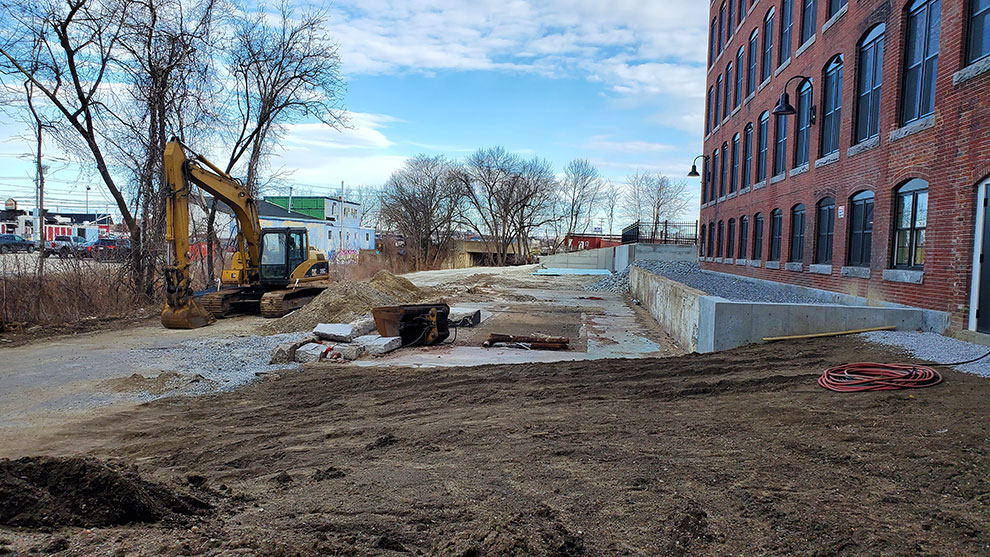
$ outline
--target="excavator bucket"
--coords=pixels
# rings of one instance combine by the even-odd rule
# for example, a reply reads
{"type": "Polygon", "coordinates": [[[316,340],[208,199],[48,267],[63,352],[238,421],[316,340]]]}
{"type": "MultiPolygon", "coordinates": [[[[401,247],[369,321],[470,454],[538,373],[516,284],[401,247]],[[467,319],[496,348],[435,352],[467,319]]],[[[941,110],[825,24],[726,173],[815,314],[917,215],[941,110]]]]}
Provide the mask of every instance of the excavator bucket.
{"type": "Polygon", "coordinates": [[[190,329],[199,328],[210,324],[213,320],[212,315],[203,308],[196,299],[190,299],[186,304],[174,308],[166,305],[161,317],[161,321],[164,327],[171,329],[190,329]]]}

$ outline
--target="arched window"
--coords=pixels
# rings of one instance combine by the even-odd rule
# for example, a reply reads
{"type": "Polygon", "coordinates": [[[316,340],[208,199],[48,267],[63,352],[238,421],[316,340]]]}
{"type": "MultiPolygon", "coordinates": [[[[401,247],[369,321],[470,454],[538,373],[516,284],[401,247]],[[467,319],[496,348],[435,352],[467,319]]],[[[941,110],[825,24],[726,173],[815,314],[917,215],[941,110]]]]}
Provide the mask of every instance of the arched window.
{"type": "Polygon", "coordinates": [[[710,35],[709,68],[714,64],[716,58],[718,38],[717,23],[717,18],[713,18],[711,24],[710,35]]]}
{"type": "Polygon", "coordinates": [[[872,191],[861,191],[850,198],[850,233],[848,265],[858,267],[870,267],[874,205],[874,195],[872,191]]]}
{"type": "Polygon", "coordinates": [[[817,229],[815,253],[814,258],[817,264],[832,264],[835,212],[835,203],[833,198],[828,197],[819,201],[817,205],[816,225],[817,229]]]}
{"type": "Polygon", "coordinates": [[[712,113],[713,103],[714,87],[709,88],[706,102],[705,129],[705,134],[708,135],[713,127],[713,122],[712,113]]]}
{"type": "Polygon", "coordinates": [[[702,224],[700,229],[699,244],[699,256],[704,256],[705,254],[706,226],[706,225],[702,224]]]}
{"type": "Polygon", "coordinates": [[[754,218],[753,245],[752,252],[752,259],[757,260],[761,260],[762,258],[763,234],[764,226],[764,218],[762,213],[755,213],[754,218]]]}
{"type": "Polygon", "coordinates": [[[721,119],[721,100],[722,94],[723,76],[719,75],[716,80],[714,99],[714,104],[713,115],[714,119],[712,125],[712,129],[716,129],[719,127],[721,119]]]}
{"type": "Polygon", "coordinates": [[[728,220],[728,228],[726,246],[726,257],[730,259],[734,258],[735,237],[736,227],[736,221],[733,217],[728,220]]]}
{"type": "Polygon", "coordinates": [[[782,211],[779,209],[775,209],[771,212],[770,235],[770,248],[769,261],[779,261],[780,257],[782,237],[782,211]]]}
{"type": "Polygon", "coordinates": [[[781,7],[781,18],[780,39],[779,56],[778,65],[781,65],[790,60],[793,38],[793,6],[794,0],[782,0],[781,7]]]}
{"type": "Polygon", "coordinates": [[[740,134],[737,133],[733,138],[731,149],[731,165],[730,176],[729,193],[733,193],[737,190],[740,159],[740,134]]]}
{"type": "Polygon", "coordinates": [[[727,175],[729,163],[728,143],[727,142],[722,145],[721,153],[720,172],[719,197],[722,197],[726,195],[726,188],[728,185],[727,175]]]}
{"type": "Polygon", "coordinates": [[[731,91],[733,82],[732,75],[733,67],[731,61],[727,65],[725,73],[725,82],[723,105],[723,111],[722,118],[723,120],[728,117],[730,113],[731,91]]]}
{"type": "Polygon", "coordinates": [[[707,257],[712,257],[714,254],[714,250],[715,242],[714,238],[715,232],[715,225],[714,221],[710,221],[708,227],[707,257]]]}
{"type": "Polygon", "coordinates": [[[794,262],[802,262],[804,250],[805,212],[805,206],[802,204],[797,204],[791,210],[791,227],[790,246],[789,261],[794,262]]]}
{"type": "Polygon", "coordinates": [[[701,197],[703,202],[711,201],[712,199],[709,194],[708,194],[711,180],[710,167],[710,158],[706,156],[707,157],[703,157],[702,187],[701,197]]]}
{"type": "Polygon", "coordinates": [[[859,66],[857,90],[855,137],[858,143],[879,135],[879,124],[882,82],[882,73],[884,42],[884,24],[879,24],[871,29],[864,37],[859,46],[859,66]]]}
{"type": "Polygon", "coordinates": [[[925,250],[925,238],[928,204],[928,184],[925,180],[915,178],[910,180],[902,185],[896,190],[895,201],[894,244],[894,263],[895,267],[919,268],[923,267],[925,250]]]}
{"type": "Polygon", "coordinates": [[[743,137],[743,145],[742,164],[740,180],[741,189],[745,189],[749,187],[752,173],[752,159],[753,137],[753,126],[751,123],[746,126],[743,137]]]}
{"type": "Polygon", "coordinates": [[[723,3],[719,11],[718,26],[718,34],[719,38],[718,43],[718,53],[721,54],[727,33],[726,34],[725,25],[726,15],[725,4],[723,3]]]}
{"type": "Polygon", "coordinates": [[[798,167],[809,162],[811,116],[811,112],[813,103],[812,98],[812,86],[810,80],[803,80],[798,89],[797,124],[795,143],[795,157],[794,166],[798,167]]]}
{"type": "Polygon", "coordinates": [[[737,21],[737,25],[740,25],[744,19],[746,14],[746,0],[738,0],[737,5],[737,15],[736,19],[737,21]]]}
{"type": "Polygon", "coordinates": [[[758,30],[754,29],[750,36],[749,41],[748,69],[746,87],[746,97],[755,92],[756,86],[758,50],[758,30]]]}
{"type": "Polygon", "coordinates": [[[733,108],[738,107],[742,100],[742,90],[744,74],[744,55],[745,47],[743,46],[737,51],[736,62],[736,77],[733,95],[733,108]]]}
{"type": "Polygon", "coordinates": [[[828,14],[829,18],[830,18],[836,15],[842,7],[846,6],[848,0],[828,0],[828,14]]]}
{"type": "Polygon", "coordinates": [[[837,152],[839,148],[839,136],[841,119],[843,60],[841,55],[837,55],[829,62],[824,71],[824,81],[822,105],[822,120],[821,157],[837,152]]]}
{"type": "Polygon", "coordinates": [[[788,116],[777,115],[775,118],[775,144],[773,172],[774,176],[784,173],[787,169],[786,160],[788,125],[788,116]]]}
{"type": "Polygon", "coordinates": [[[718,223],[716,245],[716,257],[720,258],[723,257],[724,235],[724,221],[719,220],[718,223]]]}
{"type": "Polygon", "coordinates": [[[901,124],[906,124],[932,114],[934,109],[935,87],[939,49],[940,27],[940,0],[915,0],[909,7],[906,26],[907,30],[904,53],[905,63],[902,102],[901,124]]]}
{"type": "Polygon", "coordinates": [[[716,148],[712,155],[712,167],[711,172],[712,178],[709,182],[709,201],[713,201],[717,199],[718,195],[717,194],[719,187],[718,183],[720,174],[719,169],[720,158],[719,155],[720,150],[716,148]]]}
{"type": "Polygon", "coordinates": [[[969,0],[969,11],[967,51],[966,56],[967,64],[973,63],[990,55],[990,3],[986,0],[969,0]]]}
{"type": "Polygon", "coordinates": [[[769,132],[768,128],[769,112],[765,112],[760,115],[759,122],[758,145],[758,149],[756,169],[756,177],[755,181],[758,183],[766,180],[767,176],[768,138],[769,132]]]}
{"type": "Polygon", "coordinates": [[[737,255],[736,257],[740,259],[745,259],[747,256],[747,245],[749,229],[749,220],[747,216],[742,216],[739,220],[739,243],[737,255]]]}
{"type": "Polygon", "coordinates": [[[802,14],[801,37],[801,44],[803,45],[815,35],[816,29],[816,24],[817,0],[802,0],[802,14]]]}
{"type": "Polygon", "coordinates": [[[763,25],[763,35],[764,39],[762,53],[761,82],[770,78],[772,67],[773,39],[774,35],[774,11],[771,9],[765,17],[763,25]]]}
{"type": "Polygon", "coordinates": [[[726,12],[725,10],[726,20],[726,41],[728,42],[733,34],[734,30],[734,15],[733,10],[732,1],[730,0],[726,12]]]}

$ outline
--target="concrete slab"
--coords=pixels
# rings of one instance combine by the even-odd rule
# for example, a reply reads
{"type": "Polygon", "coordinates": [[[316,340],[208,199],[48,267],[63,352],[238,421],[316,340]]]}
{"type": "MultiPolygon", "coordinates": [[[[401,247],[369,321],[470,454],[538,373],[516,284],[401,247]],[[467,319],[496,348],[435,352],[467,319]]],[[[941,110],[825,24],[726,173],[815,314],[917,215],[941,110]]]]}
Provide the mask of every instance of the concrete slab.
{"type": "Polygon", "coordinates": [[[355,326],[351,324],[338,323],[332,324],[325,324],[321,323],[314,328],[313,333],[321,339],[340,342],[350,342],[360,334],[356,332],[355,326]]]}
{"type": "Polygon", "coordinates": [[[353,328],[353,332],[355,337],[368,334],[376,330],[376,326],[373,317],[369,315],[360,319],[350,322],[353,328]]]}
{"type": "Polygon", "coordinates": [[[611,271],[606,269],[586,268],[546,268],[542,269],[537,269],[532,275],[543,276],[576,275],[587,275],[591,276],[606,275],[612,275],[611,271]]]}
{"type": "Polygon", "coordinates": [[[330,347],[322,344],[314,343],[308,343],[298,348],[295,353],[295,361],[301,363],[316,362],[320,360],[330,347]]]}
{"type": "Polygon", "coordinates": [[[380,356],[401,348],[402,342],[400,337],[383,337],[379,335],[364,335],[354,339],[355,344],[360,344],[369,355],[380,356]]]}
{"type": "Polygon", "coordinates": [[[338,352],[344,360],[356,360],[366,352],[364,344],[352,343],[341,343],[334,346],[334,351],[338,352]]]}

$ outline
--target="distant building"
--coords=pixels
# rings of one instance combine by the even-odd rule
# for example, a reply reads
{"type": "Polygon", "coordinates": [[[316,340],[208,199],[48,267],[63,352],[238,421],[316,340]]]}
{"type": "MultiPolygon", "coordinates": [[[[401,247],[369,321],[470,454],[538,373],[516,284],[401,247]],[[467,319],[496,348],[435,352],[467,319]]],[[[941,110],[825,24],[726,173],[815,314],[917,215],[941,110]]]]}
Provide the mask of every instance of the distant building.
{"type": "Polygon", "coordinates": [[[310,220],[322,222],[325,228],[321,233],[321,243],[313,240],[314,232],[310,233],[310,243],[316,246],[324,246],[331,261],[342,263],[356,260],[360,249],[375,249],[376,242],[374,228],[361,228],[361,219],[362,213],[360,204],[338,198],[315,196],[293,196],[290,203],[290,198],[286,196],[267,196],[264,201],[284,209],[290,209],[294,213],[303,215],[310,220]]]}
{"type": "Polygon", "coordinates": [[[588,249],[596,249],[606,247],[611,247],[621,245],[621,236],[613,236],[598,234],[575,234],[566,236],[564,246],[567,251],[583,250],[588,249]]]}
{"type": "MultiPolygon", "coordinates": [[[[43,241],[52,241],[55,236],[78,236],[90,241],[109,235],[114,223],[111,214],[91,213],[56,213],[47,209],[43,211],[44,225],[43,241]]],[[[37,242],[39,238],[35,231],[36,218],[33,210],[29,211],[18,209],[16,203],[9,200],[4,210],[0,211],[0,233],[10,233],[20,235],[26,239],[32,239],[37,242]]]]}

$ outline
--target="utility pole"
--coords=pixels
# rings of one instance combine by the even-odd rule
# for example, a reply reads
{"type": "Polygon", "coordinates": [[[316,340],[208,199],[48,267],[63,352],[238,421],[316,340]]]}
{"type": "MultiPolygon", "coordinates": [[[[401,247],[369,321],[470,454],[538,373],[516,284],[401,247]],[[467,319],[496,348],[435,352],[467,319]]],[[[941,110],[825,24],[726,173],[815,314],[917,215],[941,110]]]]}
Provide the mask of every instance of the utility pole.
{"type": "Polygon", "coordinates": [[[85,213],[89,214],[89,201],[88,203],[89,192],[91,188],[89,184],[87,184],[86,189],[86,208],[85,213]]]}
{"type": "Polygon", "coordinates": [[[293,187],[290,184],[289,189],[289,194],[288,199],[287,210],[291,212],[292,210],[293,187]]]}

